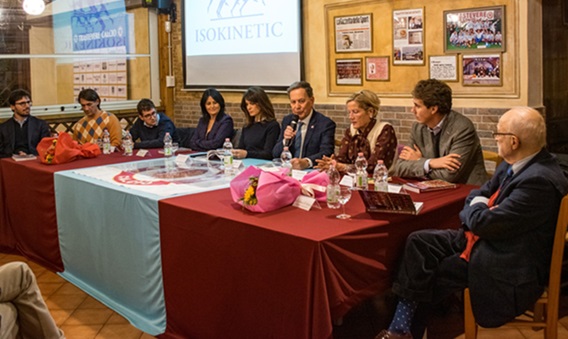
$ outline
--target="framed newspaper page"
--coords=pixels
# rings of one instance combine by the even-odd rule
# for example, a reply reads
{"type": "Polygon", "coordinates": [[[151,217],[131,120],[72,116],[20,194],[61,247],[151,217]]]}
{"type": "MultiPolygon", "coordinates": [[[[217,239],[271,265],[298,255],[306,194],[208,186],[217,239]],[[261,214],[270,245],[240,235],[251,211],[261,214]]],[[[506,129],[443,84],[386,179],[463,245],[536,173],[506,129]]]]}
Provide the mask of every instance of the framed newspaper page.
{"type": "Polygon", "coordinates": [[[458,81],[458,59],[457,55],[433,55],[429,57],[429,78],[449,82],[458,81]]]}
{"type": "Polygon", "coordinates": [[[462,55],[462,82],[464,86],[502,86],[501,61],[501,53],[497,54],[479,55],[480,54],[472,55],[462,55]]]}
{"type": "Polygon", "coordinates": [[[362,60],[359,58],[355,58],[353,59],[336,59],[336,85],[362,85],[362,60]]]}
{"type": "Polygon", "coordinates": [[[365,57],[366,73],[366,81],[388,81],[390,78],[389,66],[390,64],[390,56],[379,56],[375,57],[365,57]]]}
{"type": "Polygon", "coordinates": [[[367,14],[348,16],[334,17],[335,29],[335,49],[336,53],[345,52],[368,52],[372,51],[372,14],[367,14]]]}
{"type": "Polygon", "coordinates": [[[422,8],[415,9],[397,10],[393,11],[393,65],[424,65],[424,9],[422,8]]]}
{"type": "Polygon", "coordinates": [[[443,14],[444,22],[444,53],[486,53],[501,52],[505,51],[506,32],[505,31],[505,6],[488,7],[445,11],[443,14]]]}

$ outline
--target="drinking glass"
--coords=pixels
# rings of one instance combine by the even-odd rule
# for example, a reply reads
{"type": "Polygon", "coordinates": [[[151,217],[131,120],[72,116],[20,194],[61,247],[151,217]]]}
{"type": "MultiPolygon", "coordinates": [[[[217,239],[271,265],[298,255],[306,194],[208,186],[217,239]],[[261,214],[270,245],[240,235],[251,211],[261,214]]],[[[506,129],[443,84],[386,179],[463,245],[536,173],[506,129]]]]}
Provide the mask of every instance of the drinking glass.
{"type": "Polygon", "coordinates": [[[172,144],[172,154],[174,157],[176,152],[179,148],[179,143],[175,142],[173,143],[172,144]]]}
{"type": "Polygon", "coordinates": [[[339,203],[341,204],[343,213],[336,216],[337,218],[342,219],[347,219],[351,217],[351,216],[345,213],[345,205],[350,199],[352,194],[351,190],[353,190],[349,187],[345,186],[340,186],[340,189],[338,199],[339,203]]]}

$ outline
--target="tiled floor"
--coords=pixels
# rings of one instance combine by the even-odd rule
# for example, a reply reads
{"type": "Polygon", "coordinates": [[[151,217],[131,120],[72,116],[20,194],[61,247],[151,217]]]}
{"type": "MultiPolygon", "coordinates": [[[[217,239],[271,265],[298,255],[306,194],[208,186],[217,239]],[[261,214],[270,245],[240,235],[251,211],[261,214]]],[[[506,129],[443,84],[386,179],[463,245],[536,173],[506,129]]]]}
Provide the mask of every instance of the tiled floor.
{"type": "MultiPolygon", "coordinates": [[[[27,262],[34,272],[43,296],[55,321],[65,333],[68,339],[148,339],[154,337],[145,333],[130,325],[126,319],[105,306],[59,276],[20,256],[4,254],[0,253],[0,265],[8,262],[17,261],[27,262]]],[[[367,301],[356,307],[343,319],[343,323],[334,327],[333,335],[334,339],[371,339],[383,328],[388,325],[388,315],[394,303],[388,298],[376,298],[367,301]]],[[[456,338],[463,339],[463,320],[460,304],[447,306],[444,311],[435,311],[428,328],[427,337],[431,339],[449,339],[456,338]]],[[[513,328],[509,327],[492,330],[480,329],[478,339],[527,339],[543,338],[542,330],[536,332],[528,328],[513,328]]],[[[561,300],[560,319],[558,327],[558,339],[568,338],[568,295],[563,295],[561,300]]]]}
{"type": "Polygon", "coordinates": [[[0,253],[0,265],[14,261],[25,261],[31,267],[36,276],[38,284],[47,305],[56,323],[65,333],[67,339],[143,339],[156,338],[139,330],[130,324],[127,320],[59,276],[44,268],[19,256],[3,254],[0,253]]]}

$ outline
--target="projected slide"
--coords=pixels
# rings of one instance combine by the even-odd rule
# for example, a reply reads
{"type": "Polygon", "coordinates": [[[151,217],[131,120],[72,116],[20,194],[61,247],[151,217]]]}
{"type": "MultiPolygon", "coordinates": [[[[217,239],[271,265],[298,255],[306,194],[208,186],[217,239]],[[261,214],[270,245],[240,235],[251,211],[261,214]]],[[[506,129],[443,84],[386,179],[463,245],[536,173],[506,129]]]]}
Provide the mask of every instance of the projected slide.
{"type": "Polygon", "coordinates": [[[284,87],[301,78],[301,32],[300,1],[262,0],[204,0],[206,1],[184,1],[184,28],[185,82],[187,87],[202,87],[209,86],[233,88],[257,85],[271,87],[284,87]]]}

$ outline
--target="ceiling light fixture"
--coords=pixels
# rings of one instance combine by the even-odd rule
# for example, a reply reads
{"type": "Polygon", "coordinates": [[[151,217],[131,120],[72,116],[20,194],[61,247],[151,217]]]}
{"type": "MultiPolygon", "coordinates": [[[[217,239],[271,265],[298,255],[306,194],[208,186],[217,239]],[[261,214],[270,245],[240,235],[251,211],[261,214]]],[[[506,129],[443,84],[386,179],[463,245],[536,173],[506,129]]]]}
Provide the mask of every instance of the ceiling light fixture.
{"type": "Polygon", "coordinates": [[[30,15],[38,15],[42,14],[45,9],[45,5],[44,0],[24,0],[23,3],[23,8],[26,13],[30,15]]]}

